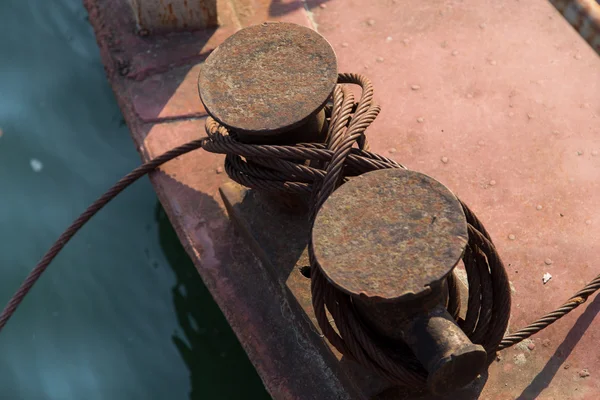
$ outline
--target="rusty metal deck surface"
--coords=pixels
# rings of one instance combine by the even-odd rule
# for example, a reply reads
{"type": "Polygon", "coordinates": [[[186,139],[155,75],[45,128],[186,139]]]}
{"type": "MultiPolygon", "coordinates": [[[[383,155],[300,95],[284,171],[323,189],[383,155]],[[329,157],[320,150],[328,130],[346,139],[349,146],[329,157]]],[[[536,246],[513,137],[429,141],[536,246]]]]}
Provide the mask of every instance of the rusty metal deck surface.
{"type": "MultiPolygon", "coordinates": [[[[218,44],[241,27],[271,20],[294,22],[316,28],[335,48],[341,71],[367,74],[372,80],[383,111],[368,132],[372,148],[442,182],[469,204],[486,224],[507,266],[514,291],[511,329],[518,328],[559,305],[600,271],[597,256],[600,246],[600,58],[548,1],[541,0],[496,2],[379,0],[334,0],[323,2],[248,0],[222,1],[219,6],[220,29],[145,38],[136,35],[126,0],[86,0],[108,76],[144,161],[202,134],[205,114],[196,89],[198,65],[218,44]],[[553,276],[547,284],[541,282],[545,272],[553,276]]],[[[158,195],[201,276],[228,319],[274,399],[319,399],[325,388],[339,398],[358,398],[356,394],[342,395],[353,386],[346,377],[336,378],[339,366],[321,355],[323,349],[305,338],[312,333],[290,330],[294,317],[279,284],[269,278],[240,237],[234,233],[221,202],[217,187],[227,181],[219,155],[197,152],[172,161],[150,178],[158,195]]],[[[600,316],[600,300],[593,300],[525,343],[501,353],[502,359],[491,366],[479,399],[597,399],[600,392],[600,316]]]]}

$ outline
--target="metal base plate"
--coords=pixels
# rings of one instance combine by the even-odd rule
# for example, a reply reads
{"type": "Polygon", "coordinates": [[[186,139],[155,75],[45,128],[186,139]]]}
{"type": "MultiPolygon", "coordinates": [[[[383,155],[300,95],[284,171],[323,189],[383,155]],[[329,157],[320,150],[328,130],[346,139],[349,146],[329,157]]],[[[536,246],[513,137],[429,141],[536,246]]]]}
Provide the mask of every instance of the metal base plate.
{"type": "Polygon", "coordinates": [[[301,268],[309,265],[307,247],[309,231],[308,219],[305,213],[292,212],[265,195],[232,182],[228,182],[219,189],[230,219],[263,265],[266,273],[281,284],[288,293],[289,310],[297,316],[294,321],[300,325],[297,331],[309,332],[307,339],[320,344],[330,363],[340,363],[342,369],[359,388],[362,393],[370,399],[392,387],[390,383],[352,361],[345,358],[325,340],[319,328],[313,312],[311,297],[310,280],[301,273],[301,268]]]}

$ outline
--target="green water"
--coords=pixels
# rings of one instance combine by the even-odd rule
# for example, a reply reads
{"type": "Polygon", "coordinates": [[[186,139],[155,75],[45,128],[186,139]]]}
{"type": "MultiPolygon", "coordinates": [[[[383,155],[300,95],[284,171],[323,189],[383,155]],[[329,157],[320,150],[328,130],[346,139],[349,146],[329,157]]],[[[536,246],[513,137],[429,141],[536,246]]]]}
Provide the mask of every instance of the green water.
{"type": "MultiPolygon", "coordinates": [[[[7,327],[0,334],[0,399],[11,400],[259,399],[268,399],[260,380],[179,243],[156,198],[149,181],[145,179],[128,189],[90,222],[64,250],[33,289],[7,327]]],[[[106,79],[91,28],[80,0],[0,0],[0,205],[0,301],[3,306],[37,261],[62,231],[96,197],[140,162],[106,79]]]]}

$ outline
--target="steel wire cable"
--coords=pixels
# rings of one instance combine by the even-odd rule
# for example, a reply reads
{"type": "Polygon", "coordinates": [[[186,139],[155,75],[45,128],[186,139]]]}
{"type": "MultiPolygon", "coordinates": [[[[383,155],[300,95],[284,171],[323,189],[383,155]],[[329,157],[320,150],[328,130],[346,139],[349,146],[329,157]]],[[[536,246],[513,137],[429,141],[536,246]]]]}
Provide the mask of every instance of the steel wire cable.
{"type": "MultiPolygon", "coordinates": [[[[309,223],[312,228],[319,209],[331,194],[350,177],[376,170],[391,168],[406,168],[395,161],[370,151],[365,131],[378,115],[380,108],[373,101],[373,86],[365,76],[354,74],[340,74],[329,105],[325,107],[326,117],[329,123],[328,133],[325,143],[302,143],[294,145],[256,145],[239,142],[235,134],[211,118],[207,118],[205,128],[207,136],[175,148],[143,164],[124,177],[93,203],[66,229],[29,274],[0,314],[0,332],[24,298],[52,261],[84,224],[125,188],[168,161],[201,148],[209,152],[225,155],[225,169],[230,179],[250,188],[285,195],[310,195],[309,223]],[[357,102],[347,85],[358,85],[362,91],[357,102]]],[[[520,330],[504,337],[510,316],[510,290],[508,276],[489,234],[481,222],[467,205],[461,202],[468,226],[468,242],[462,261],[466,271],[469,290],[468,304],[464,320],[459,318],[460,298],[454,275],[448,276],[449,298],[447,309],[473,343],[482,344],[490,358],[498,351],[509,347],[537,333],[586,302],[587,298],[600,289],[600,274],[558,308],[520,330]]],[[[392,345],[380,341],[366,326],[354,308],[350,296],[338,290],[324,277],[314,253],[311,235],[308,241],[312,301],[315,314],[322,333],[337,350],[397,384],[417,388],[424,387],[427,377],[426,372],[405,344],[397,342],[392,345]]]]}

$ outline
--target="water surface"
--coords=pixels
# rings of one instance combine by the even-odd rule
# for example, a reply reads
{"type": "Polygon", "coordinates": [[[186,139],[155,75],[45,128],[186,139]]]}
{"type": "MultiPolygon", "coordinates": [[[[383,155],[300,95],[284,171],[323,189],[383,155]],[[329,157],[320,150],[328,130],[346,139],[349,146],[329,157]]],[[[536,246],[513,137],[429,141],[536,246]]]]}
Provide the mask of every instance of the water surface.
{"type": "MultiPolygon", "coordinates": [[[[74,238],[39,281],[0,335],[0,399],[50,400],[215,399],[268,399],[261,382],[179,243],[147,179],[135,184],[105,208],[74,238]]],[[[0,246],[0,302],[3,306],[44,252],[77,215],[100,194],[140,162],[103,70],[95,40],[81,0],[0,0],[0,246]]]]}

